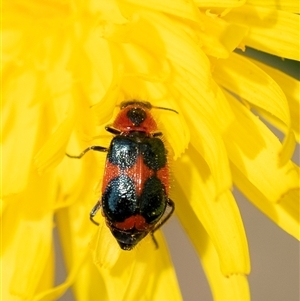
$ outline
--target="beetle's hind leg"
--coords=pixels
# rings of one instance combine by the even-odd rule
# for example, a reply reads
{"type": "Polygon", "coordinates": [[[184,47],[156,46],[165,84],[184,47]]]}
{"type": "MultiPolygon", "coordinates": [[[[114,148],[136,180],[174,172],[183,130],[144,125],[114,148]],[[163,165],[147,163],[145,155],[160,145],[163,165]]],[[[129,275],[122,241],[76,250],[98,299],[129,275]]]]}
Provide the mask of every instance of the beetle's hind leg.
{"type": "Polygon", "coordinates": [[[90,219],[95,225],[99,226],[99,223],[94,220],[94,217],[97,213],[101,207],[101,204],[99,200],[92,209],[90,213],[90,219]]]}
{"type": "Polygon", "coordinates": [[[166,221],[170,218],[173,213],[175,209],[175,204],[172,200],[168,198],[167,205],[167,207],[171,208],[171,209],[166,215],[162,217],[161,221],[159,221],[150,233],[150,234],[155,245],[156,249],[158,249],[158,244],[156,238],[155,240],[154,232],[158,230],[166,221]]]}

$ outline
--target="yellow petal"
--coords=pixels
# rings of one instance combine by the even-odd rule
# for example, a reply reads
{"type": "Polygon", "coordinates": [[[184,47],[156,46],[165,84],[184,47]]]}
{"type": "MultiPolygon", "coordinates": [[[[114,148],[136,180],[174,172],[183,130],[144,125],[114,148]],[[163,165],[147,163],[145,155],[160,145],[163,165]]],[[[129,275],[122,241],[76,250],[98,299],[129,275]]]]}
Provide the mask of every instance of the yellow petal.
{"type": "MultiPolygon", "coordinates": [[[[160,13],[153,13],[149,11],[147,13],[141,14],[141,19],[139,25],[139,29],[137,29],[133,38],[133,42],[144,47],[154,56],[159,58],[163,56],[168,59],[171,64],[176,66],[181,67],[197,77],[204,78],[206,81],[207,75],[206,71],[209,70],[209,62],[207,58],[201,50],[197,41],[198,40],[195,32],[181,21],[160,13]],[[152,44],[148,42],[152,40],[152,44]]],[[[172,76],[173,72],[169,75],[172,76]]]]}
{"type": "Polygon", "coordinates": [[[145,296],[145,299],[158,301],[163,300],[182,300],[182,299],[173,265],[169,256],[169,251],[161,233],[158,230],[155,234],[159,247],[159,248],[153,251],[153,249],[149,247],[149,244],[153,244],[153,241],[146,242],[138,248],[137,256],[132,273],[132,277],[129,282],[129,286],[127,287],[124,300],[128,301],[133,300],[139,300],[141,296],[145,296]]]}
{"type": "Polygon", "coordinates": [[[49,260],[53,260],[52,250],[53,211],[57,194],[55,187],[56,180],[51,173],[41,176],[31,173],[28,179],[28,183],[26,189],[20,193],[11,197],[4,198],[3,202],[7,204],[4,209],[2,218],[3,226],[6,230],[3,234],[3,262],[5,266],[4,270],[8,273],[5,278],[5,293],[8,294],[22,296],[24,299],[33,300],[34,296],[45,289],[49,289],[53,283],[53,268],[49,267],[49,260]],[[42,275],[49,273],[45,278],[45,283],[41,279],[42,275]]]}
{"type": "MultiPolygon", "coordinates": [[[[113,43],[109,43],[104,39],[99,39],[99,30],[93,30],[89,35],[85,45],[85,49],[89,63],[90,61],[90,69],[92,73],[91,77],[89,72],[85,77],[83,76],[81,80],[85,89],[83,96],[89,98],[89,105],[95,113],[95,117],[98,125],[102,125],[107,122],[111,118],[113,110],[119,97],[121,81],[123,74],[123,63],[121,59],[119,51],[113,43]],[[98,56],[100,52],[102,56],[98,56]]],[[[79,66],[78,72],[82,73],[86,66],[79,66]]]]}
{"type": "Polygon", "coordinates": [[[230,23],[235,23],[250,27],[249,28],[249,33],[243,42],[247,45],[251,47],[274,55],[295,60],[300,60],[299,45],[299,15],[279,10],[265,8],[259,6],[243,5],[242,7],[233,9],[223,18],[230,23]]]}
{"type": "Polygon", "coordinates": [[[214,69],[214,77],[219,84],[250,103],[257,107],[262,108],[266,111],[275,116],[285,124],[287,125],[290,123],[289,108],[284,94],[276,82],[268,75],[246,58],[234,53],[233,52],[229,59],[225,60],[219,60],[214,69]]]}
{"type": "Polygon", "coordinates": [[[255,107],[262,109],[275,117],[285,124],[287,130],[286,137],[283,143],[282,149],[278,150],[282,154],[278,159],[279,164],[284,164],[291,156],[295,147],[293,132],[292,134],[291,123],[288,104],[285,95],[276,82],[266,73],[245,58],[239,55],[233,53],[229,59],[217,62],[214,72],[214,76],[219,84],[250,103],[255,107]]]}
{"type": "Polygon", "coordinates": [[[291,162],[279,167],[278,164],[278,155],[281,144],[276,136],[255,116],[244,106],[237,100],[228,94],[227,96],[230,102],[232,108],[236,116],[236,121],[228,132],[224,140],[226,144],[228,155],[232,163],[247,179],[254,186],[271,202],[279,202],[283,195],[289,191],[297,188],[299,184],[297,172],[291,162]]]}
{"type": "Polygon", "coordinates": [[[53,269],[47,270],[48,276],[42,286],[40,283],[42,275],[45,273],[45,268],[49,266],[49,260],[51,259],[52,245],[51,237],[52,227],[52,213],[45,215],[36,220],[26,220],[22,219],[16,220],[16,212],[21,209],[17,207],[12,206],[4,212],[3,224],[5,231],[3,239],[4,245],[2,258],[4,274],[2,280],[2,292],[4,300],[15,300],[16,296],[23,300],[33,300],[34,295],[39,292],[41,288],[50,287],[53,281],[53,269]],[[15,220],[13,227],[9,221],[15,220]]]}
{"type": "Polygon", "coordinates": [[[222,19],[218,15],[208,14],[202,14],[202,19],[204,24],[199,31],[199,35],[201,40],[203,44],[202,48],[208,56],[212,56],[216,58],[227,58],[233,50],[239,47],[248,32],[248,27],[243,25],[228,23],[222,19]]]}
{"type": "MultiPolygon", "coordinates": [[[[300,230],[299,232],[300,224],[299,208],[300,206],[300,191],[299,187],[285,192],[285,193],[281,198],[278,203],[273,203],[269,201],[268,196],[262,194],[262,192],[250,182],[244,174],[234,165],[232,165],[233,178],[235,184],[252,203],[258,208],[275,223],[285,231],[300,241],[300,230]]],[[[272,187],[276,187],[275,185],[272,187]]]]}
{"type": "Polygon", "coordinates": [[[194,105],[189,103],[185,103],[187,104],[182,108],[181,112],[185,113],[185,115],[189,116],[189,125],[191,133],[191,142],[204,159],[208,165],[211,171],[213,177],[216,184],[216,193],[217,195],[222,193],[231,187],[231,177],[229,165],[226,151],[221,137],[206,124],[203,120],[198,118],[197,112],[198,108],[194,105]]]}
{"type": "Polygon", "coordinates": [[[226,131],[227,128],[231,123],[234,117],[222,92],[218,86],[211,79],[210,88],[206,87],[201,94],[197,87],[195,82],[191,78],[189,82],[185,82],[182,75],[181,82],[179,82],[180,76],[174,86],[179,89],[184,97],[182,100],[182,112],[186,111],[186,115],[189,116],[189,119],[196,123],[198,121],[196,116],[209,126],[214,132],[221,134],[226,131]],[[192,114],[195,114],[196,120],[192,120],[192,114]]]}
{"type": "Polygon", "coordinates": [[[247,275],[241,274],[234,274],[226,277],[220,272],[219,267],[219,260],[218,255],[212,241],[206,238],[206,244],[202,251],[201,261],[211,287],[213,297],[215,301],[228,301],[237,300],[250,301],[250,291],[248,282],[247,275]]]}
{"type": "MultiPolygon", "coordinates": [[[[291,119],[291,123],[292,129],[298,142],[300,142],[300,109],[299,111],[300,106],[300,102],[299,98],[300,92],[300,84],[299,80],[297,80],[282,72],[276,69],[258,61],[250,59],[250,61],[254,62],[257,66],[263,70],[275,80],[282,90],[285,93],[290,110],[291,119]]],[[[283,124],[279,122],[270,115],[264,114],[265,118],[277,127],[283,131],[287,131],[283,124]]]]}
{"type": "Polygon", "coordinates": [[[40,173],[44,172],[56,166],[63,159],[65,155],[65,151],[72,129],[74,125],[74,115],[69,115],[60,125],[55,132],[43,146],[40,150],[35,157],[35,164],[38,171],[40,173]]]}
{"type": "Polygon", "coordinates": [[[58,69],[48,73],[49,86],[51,90],[51,101],[47,102],[44,108],[40,108],[42,114],[41,118],[50,120],[46,127],[41,127],[41,132],[37,134],[40,136],[39,143],[40,148],[35,157],[35,162],[37,170],[41,173],[54,167],[61,161],[65,154],[65,150],[75,122],[75,110],[73,102],[72,91],[71,89],[72,81],[70,73],[65,71],[61,65],[58,69]],[[48,133],[54,128],[56,128],[54,133],[48,133]]]}
{"type": "Polygon", "coordinates": [[[50,253],[49,259],[46,262],[46,264],[43,273],[40,278],[40,282],[39,282],[37,291],[36,293],[42,292],[49,289],[50,288],[52,288],[55,282],[54,275],[55,277],[55,259],[56,261],[55,255],[53,249],[52,249],[50,253]]]}
{"type": "MultiPolygon", "coordinates": [[[[176,202],[176,211],[180,220],[196,249],[207,277],[215,300],[223,301],[242,300],[250,300],[249,288],[246,275],[244,273],[240,274],[236,274],[224,275],[220,267],[222,266],[223,254],[218,252],[218,248],[213,240],[204,228],[195,212],[194,208],[190,206],[186,200],[186,191],[182,189],[177,184],[176,191],[176,196],[181,200],[176,202]]],[[[243,254],[237,254],[234,248],[228,252],[233,252],[231,256],[239,263],[238,265],[249,272],[249,263],[248,250],[243,254]]],[[[227,237],[227,248],[236,242],[236,238],[231,231],[230,237],[227,237]]],[[[221,235],[223,235],[227,232],[225,230],[221,235]]],[[[175,196],[174,199],[176,201],[175,196]]]]}
{"type": "Polygon", "coordinates": [[[168,87],[175,96],[178,94],[182,102],[188,99],[198,103],[202,108],[198,111],[204,118],[218,127],[221,133],[231,121],[232,116],[226,101],[219,92],[217,87],[210,77],[210,63],[205,54],[199,46],[198,39],[194,31],[189,27],[178,20],[170,18],[163,14],[147,12],[147,14],[141,14],[140,30],[136,30],[135,34],[132,36],[132,40],[146,49],[151,56],[161,57],[162,52],[168,58],[172,72],[166,80],[168,87]],[[216,117],[216,114],[220,114],[221,110],[222,118],[216,117]],[[150,39],[154,43],[149,43],[150,39]],[[155,33],[160,32],[159,36],[155,33]]]}
{"type": "Polygon", "coordinates": [[[188,232],[196,232],[193,225],[189,224],[189,215],[188,208],[194,211],[198,219],[203,225],[214,245],[218,253],[220,261],[220,268],[223,274],[227,276],[235,273],[248,274],[250,269],[247,242],[240,214],[236,204],[229,190],[220,195],[216,195],[216,188],[208,167],[193,147],[190,147],[187,153],[179,160],[174,165],[174,173],[177,187],[175,186],[176,193],[173,198],[176,204],[176,211],[181,221],[188,232]]]}
{"type": "Polygon", "coordinates": [[[174,1],[170,0],[161,1],[159,0],[151,0],[147,1],[135,0],[129,0],[125,2],[127,2],[141,7],[159,11],[175,16],[190,20],[195,22],[199,22],[201,20],[199,12],[197,8],[192,1],[190,2],[185,1],[181,0],[174,1]]]}
{"type": "Polygon", "coordinates": [[[123,24],[128,22],[128,21],[122,14],[116,0],[111,0],[103,2],[95,0],[91,0],[87,2],[88,7],[89,5],[89,10],[93,12],[95,14],[99,12],[101,17],[101,20],[108,20],[117,24],[123,24]]]}
{"type": "Polygon", "coordinates": [[[97,237],[97,241],[93,247],[94,251],[95,261],[98,267],[100,275],[105,279],[105,291],[107,295],[107,300],[138,300],[142,295],[144,299],[154,300],[181,300],[181,297],[173,267],[169,257],[166,245],[159,231],[154,234],[160,248],[156,249],[153,241],[148,237],[141,242],[135,249],[129,252],[120,250],[119,246],[105,225],[99,230],[103,233],[97,237]]]}
{"type": "Polygon", "coordinates": [[[299,8],[300,8],[298,0],[279,0],[281,1],[275,0],[247,0],[247,4],[249,4],[255,6],[261,6],[273,9],[281,10],[295,13],[299,13],[300,12],[299,8]]]}
{"type": "MultiPolygon", "coordinates": [[[[60,192],[56,200],[56,222],[67,270],[67,276],[65,280],[54,288],[43,292],[37,295],[35,301],[41,300],[45,301],[56,300],[71,286],[74,286],[76,295],[82,296],[82,292],[77,292],[80,287],[86,294],[85,286],[81,277],[88,277],[85,273],[90,271],[89,268],[92,261],[92,256],[89,245],[91,238],[98,229],[89,221],[89,212],[99,197],[99,191],[94,191],[99,179],[99,170],[94,167],[98,164],[95,160],[97,154],[93,154],[96,156],[88,156],[82,160],[72,160],[66,157],[62,163],[56,168],[56,172],[59,182],[65,184],[61,186],[60,192]]],[[[102,280],[95,268],[91,271],[98,282],[98,290],[103,291],[100,285],[102,280]]]]}
{"type": "Polygon", "coordinates": [[[125,77],[138,77],[150,81],[158,81],[162,82],[167,80],[170,75],[170,67],[168,62],[160,58],[155,57],[149,52],[145,49],[137,45],[129,44],[125,44],[122,48],[122,54],[124,58],[126,71],[125,77]]]}
{"type": "MultiPolygon", "coordinates": [[[[190,133],[189,128],[182,114],[176,114],[172,112],[168,112],[160,110],[159,115],[154,115],[154,116],[158,122],[159,130],[161,130],[166,138],[167,142],[166,146],[171,155],[174,153],[173,159],[175,160],[181,156],[184,152],[188,146],[190,142],[190,133]]],[[[170,100],[170,104],[173,103],[171,95],[169,100],[167,97],[166,101],[170,100]]],[[[174,106],[170,106],[166,103],[164,107],[174,108],[174,106]]],[[[158,105],[164,104],[164,102],[159,102],[158,105]]],[[[175,107],[177,110],[179,108],[175,107]]]]}
{"type": "MultiPolygon", "coordinates": [[[[76,301],[85,301],[88,299],[89,301],[110,300],[108,294],[107,290],[105,288],[105,279],[103,279],[101,274],[98,271],[95,264],[92,259],[90,251],[87,256],[87,259],[77,272],[75,281],[72,287],[72,290],[76,301]]],[[[114,300],[120,300],[119,298],[114,300]]]]}
{"type": "Polygon", "coordinates": [[[58,300],[74,282],[75,278],[79,272],[82,267],[83,269],[83,261],[77,262],[79,261],[75,262],[67,278],[63,283],[56,286],[50,289],[44,291],[40,293],[36,294],[32,300],[35,301],[47,301],[58,300]]]}
{"type": "Polygon", "coordinates": [[[195,4],[196,3],[198,7],[211,8],[217,7],[226,8],[231,8],[243,6],[246,1],[244,0],[231,0],[213,1],[195,0],[195,4]]]}
{"type": "MultiPolygon", "coordinates": [[[[36,151],[35,146],[39,129],[39,123],[35,121],[38,120],[40,115],[40,106],[33,106],[33,99],[36,89],[37,82],[34,72],[29,71],[22,74],[15,74],[15,78],[6,78],[3,94],[4,101],[2,109],[3,125],[2,139],[3,155],[3,175],[2,180],[3,188],[2,195],[10,195],[22,191],[27,185],[32,162],[31,159],[36,151]]],[[[11,70],[13,75],[13,70],[11,70]]]]}
{"type": "Polygon", "coordinates": [[[91,255],[88,245],[92,234],[92,229],[95,228],[90,222],[88,218],[88,214],[84,208],[88,209],[83,206],[74,205],[67,208],[58,210],[56,217],[62,247],[67,268],[67,277],[64,282],[53,288],[37,294],[33,300],[38,301],[46,301],[57,300],[75,281],[80,269],[82,269],[91,255]]]}

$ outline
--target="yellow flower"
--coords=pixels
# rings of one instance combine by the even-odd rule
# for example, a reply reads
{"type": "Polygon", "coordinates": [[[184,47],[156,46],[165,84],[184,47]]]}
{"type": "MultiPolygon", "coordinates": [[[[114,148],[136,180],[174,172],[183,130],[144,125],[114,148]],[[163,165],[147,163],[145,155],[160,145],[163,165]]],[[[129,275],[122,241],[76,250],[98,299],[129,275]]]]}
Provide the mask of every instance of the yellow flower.
{"type": "Polygon", "coordinates": [[[289,234],[299,239],[299,185],[298,168],[290,160],[295,144],[295,137],[299,143],[299,82],[279,71],[232,51],[250,47],[285,58],[299,60],[299,1],[208,1],[108,0],[66,1],[10,0],[3,3],[3,203],[2,207],[3,239],[3,300],[57,300],[71,284],[77,300],[180,300],[181,296],[167,248],[160,231],[154,233],[160,248],[156,250],[150,238],[145,238],[132,252],[121,251],[99,214],[101,222],[99,230],[88,219],[89,211],[100,196],[100,189],[105,159],[102,153],[88,154],[80,161],[67,158],[65,152],[76,154],[91,145],[108,146],[112,136],[104,131],[104,126],[112,121],[121,101],[132,99],[148,100],[154,105],[175,109],[179,114],[153,109],[153,114],[157,120],[174,161],[170,164],[174,180],[170,195],[176,204],[176,213],[196,249],[210,284],[215,300],[250,300],[247,276],[251,270],[247,242],[240,214],[231,191],[233,185],[237,186],[261,211],[289,234]],[[67,280],[59,286],[53,287],[54,260],[52,231],[54,227],[58,229],[68,272],[67,280]],[[257,115],[269,121],[285,134],[282,144],[257,115]]]}

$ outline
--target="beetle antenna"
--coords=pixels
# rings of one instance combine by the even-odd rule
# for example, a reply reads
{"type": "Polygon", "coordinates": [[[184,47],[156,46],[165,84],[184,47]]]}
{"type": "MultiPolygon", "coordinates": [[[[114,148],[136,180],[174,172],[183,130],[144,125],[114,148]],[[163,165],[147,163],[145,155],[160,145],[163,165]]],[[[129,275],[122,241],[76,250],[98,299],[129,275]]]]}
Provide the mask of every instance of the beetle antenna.
{"type": "Polygon", "coordinates": [[[129,101],[124,101],[118,106],[122,109],[130,105],[139,105],[144,107],[149,110],[153,108],[158,109],[164,110],[171,111],[177,114],[180,114],[175,110],[170,108],[155,106],[153,106],[150,102],[144,101],[131,100],[129,101]]]}
{"type": "Polygon", "coordinates": [[[179,114],[176,110],[169,108],[164,107],[152,106],[152,108],[158,109],[171,111],[177,114],[179,114]]]}

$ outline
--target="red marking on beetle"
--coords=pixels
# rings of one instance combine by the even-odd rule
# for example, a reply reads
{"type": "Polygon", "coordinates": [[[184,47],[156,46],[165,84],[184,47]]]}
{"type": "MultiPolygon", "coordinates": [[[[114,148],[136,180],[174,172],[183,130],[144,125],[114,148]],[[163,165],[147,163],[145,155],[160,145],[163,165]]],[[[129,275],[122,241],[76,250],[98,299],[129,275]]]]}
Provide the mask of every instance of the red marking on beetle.
{"type": "Polygon", "coordinates": [[[112,224],[117,228],[121,230],[129,230],[134,228],[138,230],[145,230],[149,228],[149,226],[146,222],[144,217],[140,215],[135,215],[126,219],[122,222],[116,222],[112,224]]]}
{"type": "Polygon", "coordinates": [[[137,162],[130,168],[122,169],[117,165],[111,163],[107,160],[105,168],[104,177],[103,175],[102,193],[104,193],[107,186],[110,181],[118,176],[123,174],[128,176],[135,182],[136,192],[139,197],[143,189],[145,181],[150,177],[156,174],[157,177],[161,180],[165,187],[167,194],[169,189],[169,175],[168,177],[169,172],[167,164],[156,172],[144,164],[142,155],[137,156],[137,162]]]}

